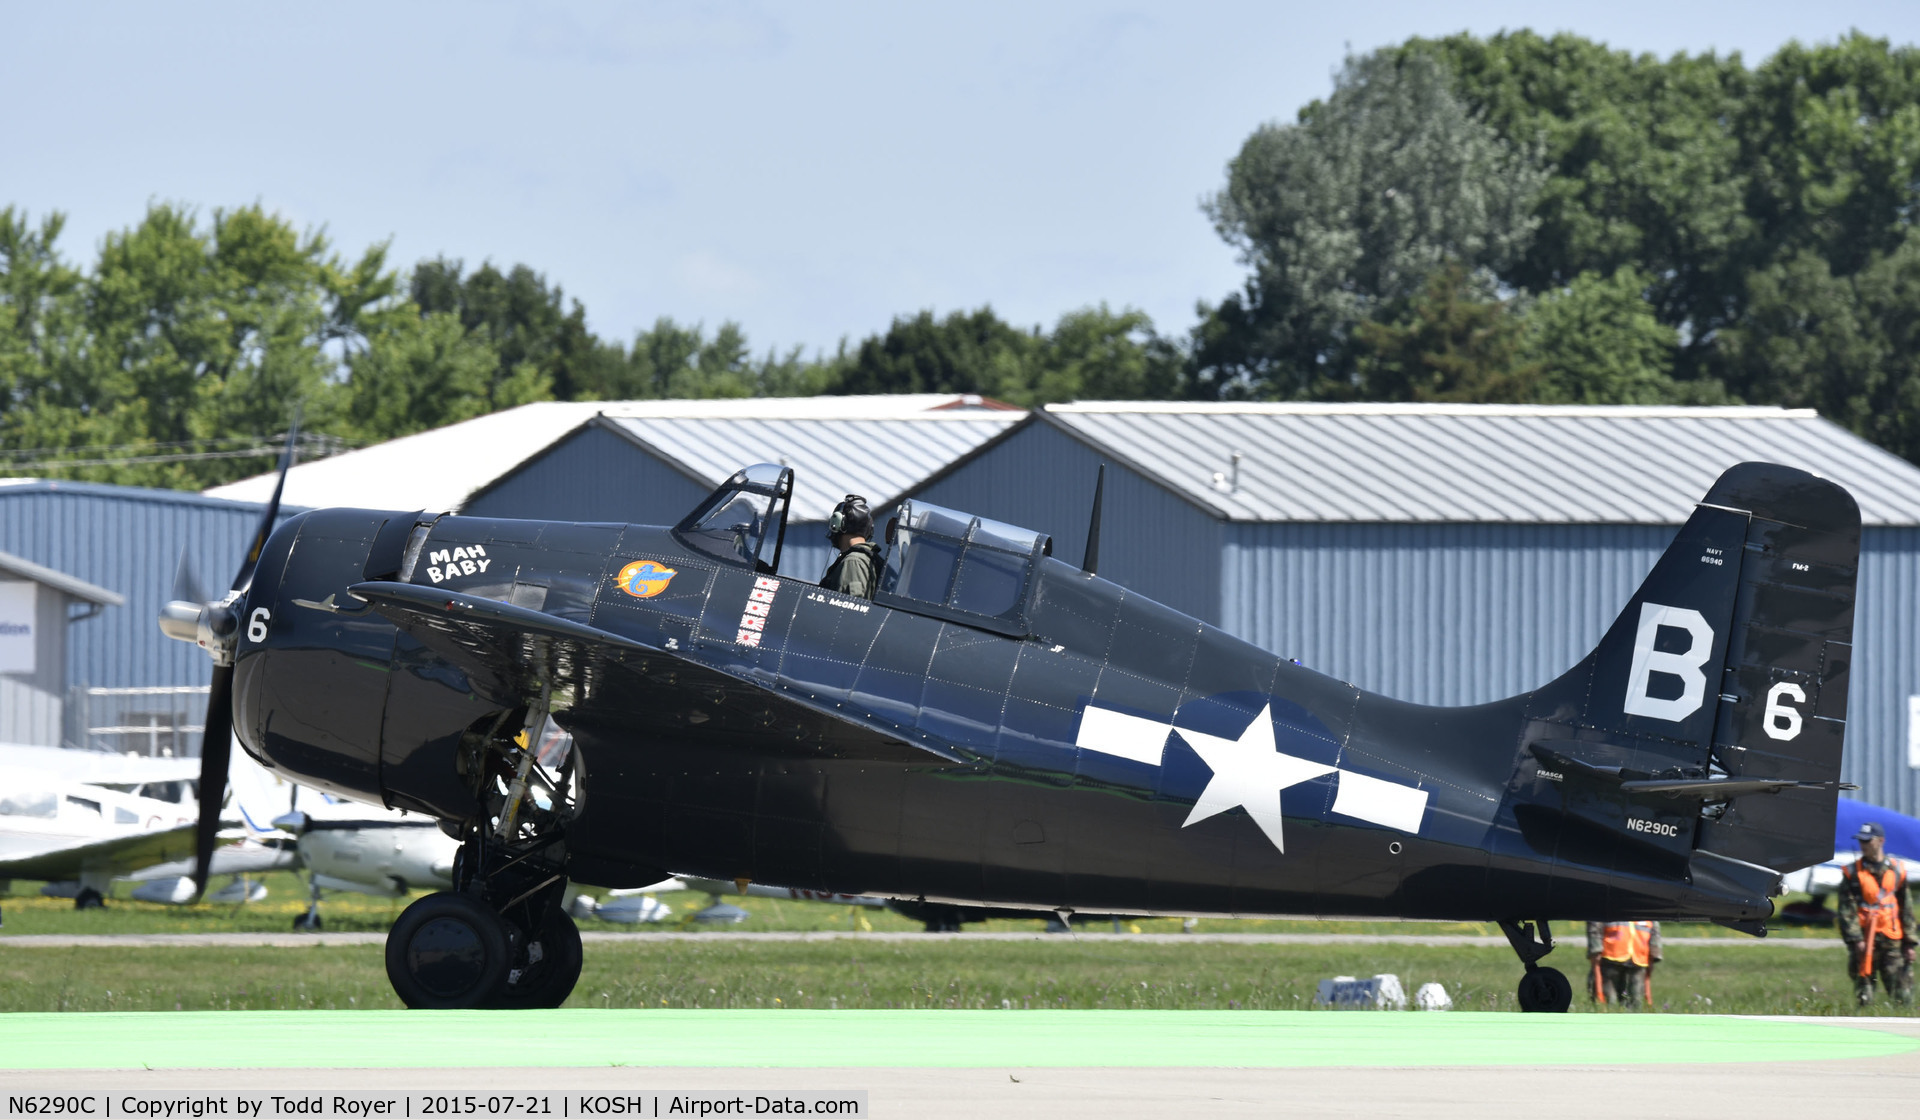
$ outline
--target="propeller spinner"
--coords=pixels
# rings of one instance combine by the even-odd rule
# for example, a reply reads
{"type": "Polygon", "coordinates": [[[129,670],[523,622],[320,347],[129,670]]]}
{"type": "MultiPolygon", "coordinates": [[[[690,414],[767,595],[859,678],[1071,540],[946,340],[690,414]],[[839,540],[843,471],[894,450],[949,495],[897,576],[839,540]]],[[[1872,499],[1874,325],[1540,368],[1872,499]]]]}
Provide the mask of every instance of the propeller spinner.
{"type": "MultiPolygon", "coordinates": [[[[239,620],[261,552],[275,525],[288,471],[294,463],[299,417],[295,414],[280,461],[278,481],[228,593],[218,601],[200,602],[176,599],[163,606],[157,623],[167,637],[196,644],[207,650],[214,663],[203,735],[195,866],[196,900],[204,891],[217,838],[231,754],[233,661],[239,632],[239,620]]],[[[186,584],[177,574],[176,591],[186,584]]]]}

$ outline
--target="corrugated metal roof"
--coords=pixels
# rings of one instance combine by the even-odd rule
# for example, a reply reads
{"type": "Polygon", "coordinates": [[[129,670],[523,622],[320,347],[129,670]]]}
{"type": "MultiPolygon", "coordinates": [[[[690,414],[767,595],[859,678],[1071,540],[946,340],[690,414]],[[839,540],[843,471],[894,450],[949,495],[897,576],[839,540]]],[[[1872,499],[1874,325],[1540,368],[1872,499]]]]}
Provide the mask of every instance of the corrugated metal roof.
{"type": "Polygon", "coordinates": [[[98,586],[5,552],[0,552],[0,575],[11,575],[53,588],[71,597],[102,605],[120,606],[126,602],[125,597],[119,593],[98,586]]]}
{"type": "Polygon", "coordinates": [[[1771,461],[1806,469],[1838,482],[1854,493],[1866,525],[1920,525],[1920,469],[1806,410],[1753,407],[1671,408],[1595,406],[1220,404],[1085,402],[1046,406],[1046,417],[1082,440],[1160,481],[1197,505],[1227,520],[1275,522],[1478,522],[1680,524],[1722,471],[1740,461],[1771,461]]]}
{"type": "MultiPolygon", "coordinates": [[[[945,424],[975,422],[996,424],[996,432],[1027,414],[978,397],[949,394],[890,395],[609,402],[539,402],[293,467],[288,476],[284,502],[305,507],[351,506],[396,509],[455,510],[473,493],[516,469],[594,417],[645,419],[675,426],[713,422],[857,422],[869,432],[874,421],[929,420],[945,424]]],[[[206,490],[208,496],[262,502],[270,499],[275,475],[269,473],[206,490]]],[[[740,466],[771,457],[777,452],[754,443],[737,443],[729,466],[714,479],[715,484],[740,466]]],[[[910,448],[874,445],[868,435],[868,449],[877,457],[905,457],[910,448]]],[[[718,441],[692,435],[685,441],[690,447],[718,441]]]]}
{"type": "Polygon", "coordinates": [[[802,522],[823,522],[846,494],[867,496],[875,510],[923,480],[969,454],[1025,417],[1025,412],[938,412],[894,419],[727,419],[609,418],[609,423],[709,485],[716,486],[740,467],[754,461],[776,462],[794,468],[796,477],[791,517],[802,522]]]}

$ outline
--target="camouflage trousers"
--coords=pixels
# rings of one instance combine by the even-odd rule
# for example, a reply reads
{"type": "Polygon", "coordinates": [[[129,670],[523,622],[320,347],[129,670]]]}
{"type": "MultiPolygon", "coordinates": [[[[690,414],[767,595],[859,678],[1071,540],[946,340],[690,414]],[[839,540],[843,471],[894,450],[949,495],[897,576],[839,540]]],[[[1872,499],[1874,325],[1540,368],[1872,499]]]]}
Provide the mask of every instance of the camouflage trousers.
{"type": "Polygon", "coordinates": [[[1903,942],[1879,938],[1873,942],[1871,974],[1864,976],[1860,975],[1861,954],[1865,951],[1865,945],[1849,946],[1849,972],[1853,979],[1856,997],[1861,1006],[1873,1003],[1876,978],[1887,996],[1899,1003],[1911,1002],[1912,988],[1911,968],[1905,958],[1903,942]]]}
{"type": "MultiPolygon", "coordinates": [[[[1598,978],[1606,1004],[1622,1007],[1641,1007],[1644,1001],[1646,969],[1629,962],[1617,962],[1603,959],[1598,962],[1598,978]]],[[[1588,985],[1591,997],[1594,980],[1590,970],[1588,985]]]]}

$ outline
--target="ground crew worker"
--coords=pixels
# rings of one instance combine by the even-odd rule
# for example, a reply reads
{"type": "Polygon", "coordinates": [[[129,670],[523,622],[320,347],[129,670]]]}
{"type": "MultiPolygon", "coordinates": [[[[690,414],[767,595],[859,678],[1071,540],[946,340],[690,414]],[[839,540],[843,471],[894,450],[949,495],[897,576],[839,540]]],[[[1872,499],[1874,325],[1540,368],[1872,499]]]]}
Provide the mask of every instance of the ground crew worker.
{"type": "Polygon", "coordinates": [[[1839,892],[1838,918],[1842,937],[1849,949],[1849,967],[1859,1004],[1871,1005],[1876,975],[1887,995],[1902,1004],[1911,1000],[1911,968],[1915,958],[1916,934],[1903,864],[1884,855],[1885,831],[1879,823],[1867,822],[1855,834],[1862,856],[1844,870],[1839,892]]]}
{"type": "Polygon", "coordinates": [[[1587,953],[1590,963],[1589,987],[1591,996],[1599,1003],[1628,1007],[1651,1002],[1651,978],[1655,965],[1663,959],[1659,922],[1640,921],[1612,923],[1587,922],[1587,953]]]}
{"type": "Polygon", "coordinates": [[[873,518],[865,498],[850,493],[832,511],[827,524],[829,538],[840,554],[827,570],[819,584],[827,590],[872,599],[879,580],[879,547],[870,541],[873,531],[873,518]]]}

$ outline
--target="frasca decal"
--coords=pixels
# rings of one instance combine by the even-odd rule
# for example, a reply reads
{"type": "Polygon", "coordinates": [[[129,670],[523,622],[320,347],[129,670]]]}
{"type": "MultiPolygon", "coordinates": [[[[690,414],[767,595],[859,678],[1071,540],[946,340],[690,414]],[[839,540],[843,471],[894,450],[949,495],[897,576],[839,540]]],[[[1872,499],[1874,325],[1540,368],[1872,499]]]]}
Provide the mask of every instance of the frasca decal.
{"type": "Polygon", "coordinates": [[[759,647],[775,595],[779,587],[779,582],[775,577],[757,577],[742,614],[735,644],[752,647],[759,647]]]}
{"type": "Polygon", "coordinates": [[[666,568],[651,560],[629,562],[616,575],[616,583],[625,593],[638,598],[650,598],[663,592],[677,573],[675,569],[666,568]]]}

